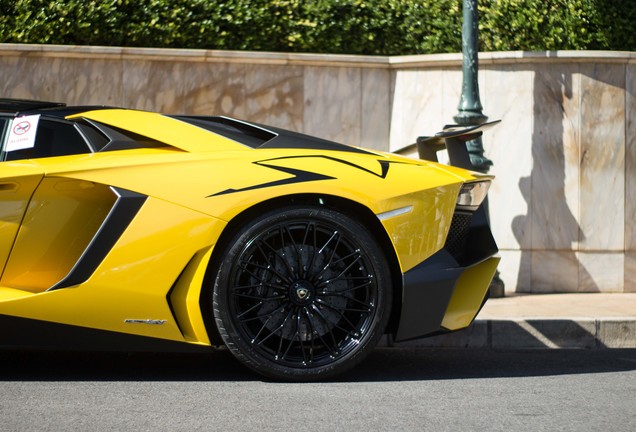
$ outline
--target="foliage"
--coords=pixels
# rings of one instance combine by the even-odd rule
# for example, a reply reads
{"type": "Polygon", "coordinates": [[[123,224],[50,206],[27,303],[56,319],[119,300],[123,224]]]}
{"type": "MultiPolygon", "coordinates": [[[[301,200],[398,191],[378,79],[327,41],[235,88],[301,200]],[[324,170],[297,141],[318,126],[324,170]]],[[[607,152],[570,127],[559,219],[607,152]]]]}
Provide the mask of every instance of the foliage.
{"type": "Polygon", "coordinates": [[[485,5],[481,6],[480,11],[484,19],[480,21],[480,32],[483,43],[490,51],[498,51],[510,46],[521,47],[525,50],[591,49],[603,48],[607,38],[599,28],[599,18],[594,2],[587,0],[494,0],[485,5]]]}
{"type": "MultiPolygon", "coordinates": [[[[0,42],[87,45],[197,48],[214,49],[392,55],[461,51],[462,0],[108,0],[0,0],[0,42]]],[[[636,50],[636,0],[479,0],[481,51],[587,49],[636,50]]]]}

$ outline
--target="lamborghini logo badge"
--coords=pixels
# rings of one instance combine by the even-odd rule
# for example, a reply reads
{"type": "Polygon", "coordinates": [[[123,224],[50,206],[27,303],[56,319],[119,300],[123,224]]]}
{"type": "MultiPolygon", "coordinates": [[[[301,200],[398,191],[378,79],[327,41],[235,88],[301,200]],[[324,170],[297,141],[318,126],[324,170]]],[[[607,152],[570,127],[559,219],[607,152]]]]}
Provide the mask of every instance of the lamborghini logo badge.
{"type": "Polygon", "coordinates": [[[296,293],[298,297],[300,300],[304,300],[308,295],[309,294],[309,290],[307,288],[299,287],[298,289],[297,287],[296,293]]]}

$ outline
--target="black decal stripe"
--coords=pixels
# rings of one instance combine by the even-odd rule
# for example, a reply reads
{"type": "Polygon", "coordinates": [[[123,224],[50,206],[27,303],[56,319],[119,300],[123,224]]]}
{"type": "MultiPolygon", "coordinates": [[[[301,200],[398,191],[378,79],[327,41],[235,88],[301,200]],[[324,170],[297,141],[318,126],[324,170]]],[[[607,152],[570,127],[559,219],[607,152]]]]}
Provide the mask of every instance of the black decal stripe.
{"type": "Polygon", "coordinates": [[[240,192],[290,184],[322,180],[328,180],[335,179],[334,177],[298,169],[281,167],[265,163],[269,162],[290,159],[317,158],[321,158],[341,163],[383,179],[387,176],[389,169],[391,163],[403,163],[383,160],[377,160],[381,168],[381,173],[379,174],[361,166],[345,160],[329,156],[321,155],[305,155],[303,156],[289,156],[270,159],[254,162],[254,164],[263,166],[294,175],[292,178],[274,181],[260,184],[238,189],[229,189],[206,196],[211,197],[240,192]]]}
{"type": "Polygon", "coordinates": [[[84,282],[88,279],[110,251],[143,205],[147,196],[130,191],[113,187],[110,188],[119,196],[110,212],[82,255],[66,277],[48,290],[54,290],[80,284],[84,282]]]}
{"type": "Polygon", "coordinates": [[[256,162],[256,164],[294,175],[294,177],[251,186],[239,189],[229,189],[207,196],[209,197],[218,196],[233,193],[265,188],[290,184],[314,181],[334,179],[334,177],[327,176],[302,170],[297,169],[273,166],[263,163],[256,162]]]}
{"type": "Polygon", "coordinates": [[[276,158],[269,159],[261,161],[254,163],[261,165],[265,165],[264,161],[265,162],[269,162],[281,160],[292,159],[316,158],[320,158],[329,160],[349,166],[363,171],[370,174],[384,179],[388,173],[389,169],[389,166],[392,161],[382,160],[377,160],[381,168],[381,173],[379,174],[373,171],[351,162],[347,160],[325,155],[304,155],[302,156],[288,156],[276,158]]]}

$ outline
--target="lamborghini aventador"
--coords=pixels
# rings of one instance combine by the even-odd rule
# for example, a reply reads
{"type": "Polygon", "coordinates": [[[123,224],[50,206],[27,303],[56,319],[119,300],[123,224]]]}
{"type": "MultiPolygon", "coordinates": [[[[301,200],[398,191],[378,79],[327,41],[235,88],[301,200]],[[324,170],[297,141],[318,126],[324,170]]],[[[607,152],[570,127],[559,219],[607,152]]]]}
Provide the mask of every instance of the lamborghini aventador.
{"type": "Polygon", "coordinates": [[[286,380],[325,379],[357,365],[386,333],[397,342],[466,328],[483,305],[498,259],[483,204],[493,177],[471,171],[464,142],[481,134],[486,126],[450,128],[420,144],[432,154],[444,144],[458,167],[372,151],[227,117],[172,115],[100,106],[67,106],[61,103],[7,99],[0,101],[0,346],[104,350],[204,351],[224,345],[244,364],[267,377],[286,380]]]}

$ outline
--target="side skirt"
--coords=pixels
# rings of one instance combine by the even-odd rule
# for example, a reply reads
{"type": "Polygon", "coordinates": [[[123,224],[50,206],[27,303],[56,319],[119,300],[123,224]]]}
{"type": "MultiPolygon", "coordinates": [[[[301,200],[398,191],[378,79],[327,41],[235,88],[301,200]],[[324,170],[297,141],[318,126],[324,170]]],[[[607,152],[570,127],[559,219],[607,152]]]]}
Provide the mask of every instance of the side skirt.
{"type": "Polygon", "coordinates": [[[0,315],[0,345],[4,348],[29,348],[83,351],[158,352],[204,353],[212,351],[213,347],[127,334],[30,319],[5,315],[0,315]]]}

